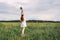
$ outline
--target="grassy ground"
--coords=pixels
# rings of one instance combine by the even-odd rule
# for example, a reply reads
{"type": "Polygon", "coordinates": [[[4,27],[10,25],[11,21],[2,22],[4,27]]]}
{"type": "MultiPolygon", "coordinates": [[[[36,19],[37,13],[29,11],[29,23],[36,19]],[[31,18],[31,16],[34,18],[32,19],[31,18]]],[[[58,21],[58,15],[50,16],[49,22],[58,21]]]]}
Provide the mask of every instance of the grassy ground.
{"type": "Polygon", "coordinates": [[[47,22],[43,23],[31,23],[33,22],[27,23],[27,26],[25,32],[25,37],[21,37],[21,30],[20,23],[18,22],[12,22],[14,23],[10,22],[6,22],[8,23],[3,22],[1,23],[0,24],[0,40],[60,40],[60,23],[45,23],[47,22]]]}

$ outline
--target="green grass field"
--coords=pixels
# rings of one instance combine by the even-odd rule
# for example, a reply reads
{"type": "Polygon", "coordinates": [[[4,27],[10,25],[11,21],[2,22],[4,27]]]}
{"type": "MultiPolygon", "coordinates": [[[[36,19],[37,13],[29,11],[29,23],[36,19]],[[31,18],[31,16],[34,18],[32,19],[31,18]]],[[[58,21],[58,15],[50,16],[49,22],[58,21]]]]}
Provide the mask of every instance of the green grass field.
{"type": "Polygon", "coordinates": [[[21,37],[21,30],[20,23],[18,22],[0,22],[0,40],[60,40],[60,23],[51,23],[47,22],[39,23],[32,23],[34,22],[27,23],[27,26],[25,30],[25,36],[23,37],[21,37]]]}

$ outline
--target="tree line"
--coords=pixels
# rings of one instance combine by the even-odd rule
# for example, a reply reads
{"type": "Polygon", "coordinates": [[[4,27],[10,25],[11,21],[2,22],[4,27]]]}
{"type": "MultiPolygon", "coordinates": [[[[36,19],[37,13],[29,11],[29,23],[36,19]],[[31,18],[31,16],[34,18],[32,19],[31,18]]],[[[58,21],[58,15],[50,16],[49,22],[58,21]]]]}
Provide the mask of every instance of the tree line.
{"type": "MultiPolygon", "coordinates": [[[[40,20],[27,20],[27,22],[59,22],[60,24],[60,21],[52,21],[40,20]]],[[[1,20],[0,22],[22,22],[19,20],[10,20],[4,21],[6,20],[1,20]]]]}

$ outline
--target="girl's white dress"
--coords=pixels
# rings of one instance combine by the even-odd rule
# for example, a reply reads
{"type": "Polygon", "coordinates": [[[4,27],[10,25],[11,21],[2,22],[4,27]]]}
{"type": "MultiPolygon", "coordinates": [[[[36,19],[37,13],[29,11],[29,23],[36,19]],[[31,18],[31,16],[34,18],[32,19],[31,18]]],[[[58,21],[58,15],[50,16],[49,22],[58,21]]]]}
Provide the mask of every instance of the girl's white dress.
{"type": "Polygon", "coordinates": [[[26,27],[27,25],[26,24],[26,20],[25,20],[21,22],[21,27],[26,27]]]}

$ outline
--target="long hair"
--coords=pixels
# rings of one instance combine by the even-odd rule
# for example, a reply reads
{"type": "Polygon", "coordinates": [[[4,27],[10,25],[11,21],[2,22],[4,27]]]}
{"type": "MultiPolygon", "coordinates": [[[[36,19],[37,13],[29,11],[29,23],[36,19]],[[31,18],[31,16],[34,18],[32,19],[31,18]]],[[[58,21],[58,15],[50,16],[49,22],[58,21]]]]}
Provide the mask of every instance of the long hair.
{"type": "Polygon", "coordinates": [[[22,13],[21,17],[21,21],[24,21],[24,15],[22,13]]]}

